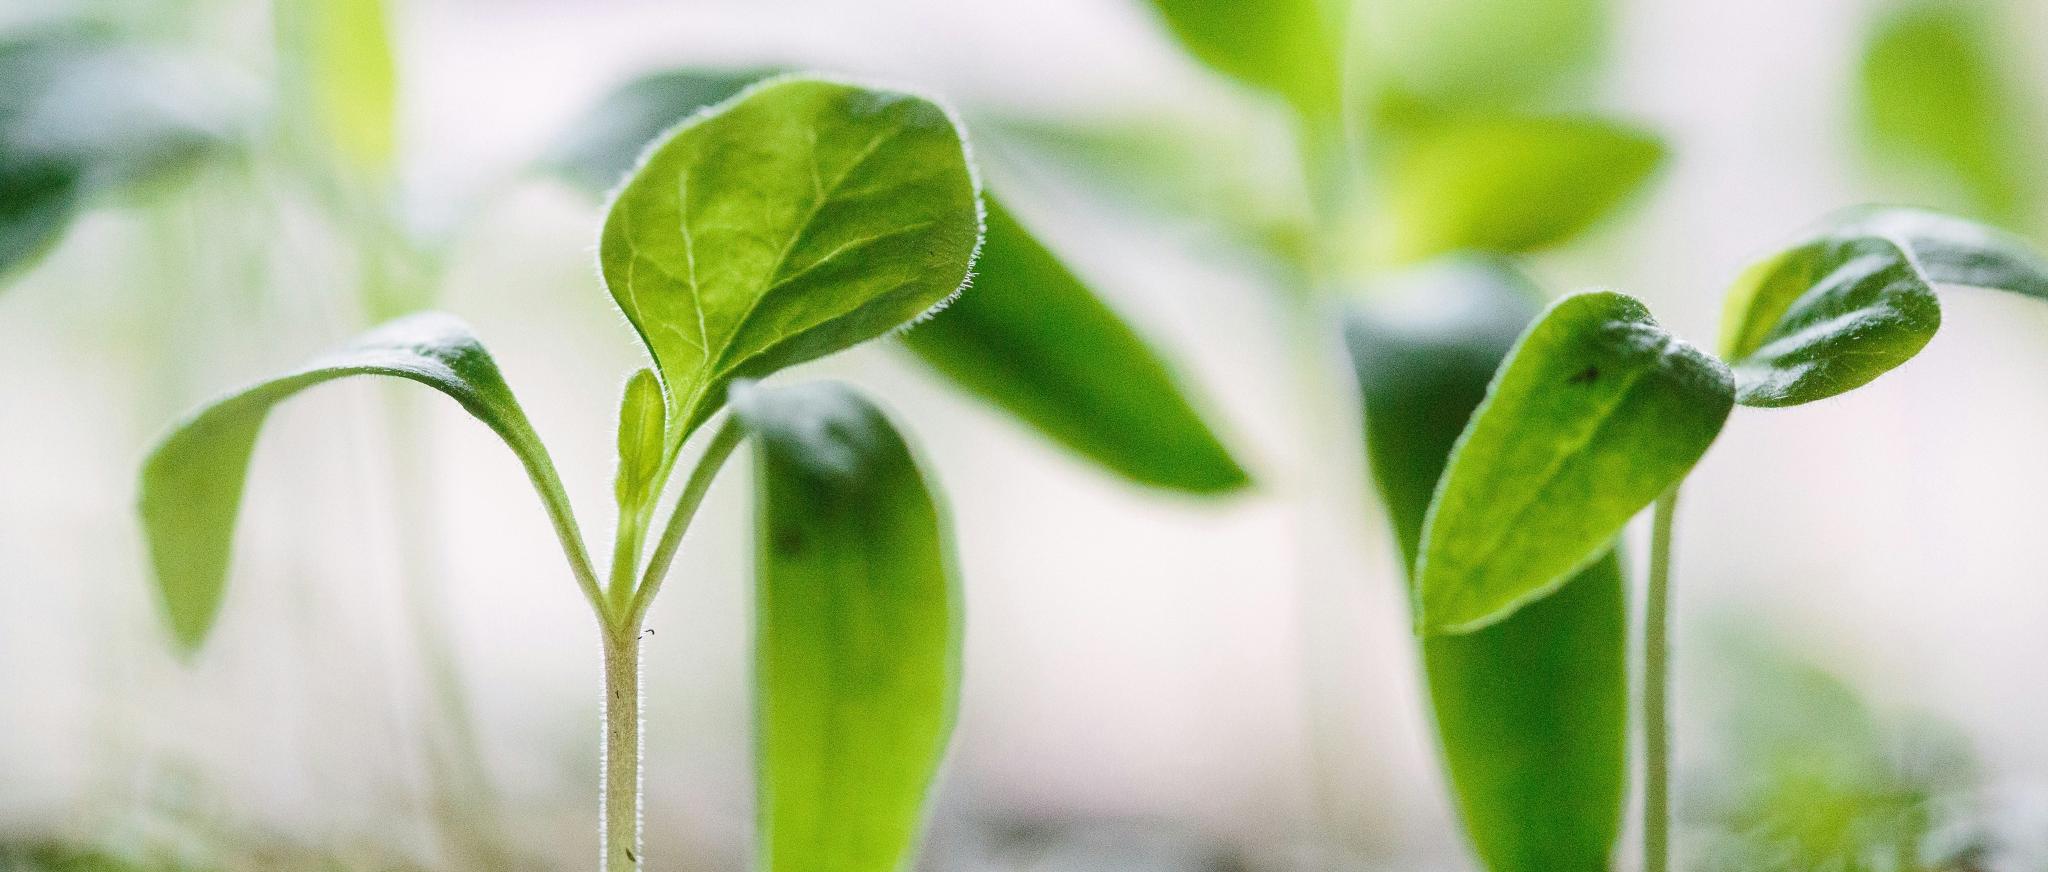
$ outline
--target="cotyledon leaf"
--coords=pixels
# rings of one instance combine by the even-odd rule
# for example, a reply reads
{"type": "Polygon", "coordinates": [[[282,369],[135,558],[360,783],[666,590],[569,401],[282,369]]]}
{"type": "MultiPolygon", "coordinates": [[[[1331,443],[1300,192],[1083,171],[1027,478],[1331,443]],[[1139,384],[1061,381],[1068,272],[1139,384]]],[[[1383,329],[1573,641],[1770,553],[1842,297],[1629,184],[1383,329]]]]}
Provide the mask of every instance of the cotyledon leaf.
{"type": "Polygon", "coordinates": [[[173,428],[152,450],[141,473],[139,509],[162,604],[176,642],[188,652],[202,645],[218,614],[230,561],[232,540],[250,460],[263,422],[273,407],[310,387],[351,376],[370,375],[408,379],[441,391],[498,434],[518,457],[542,497],[581,582],[587,579],[588,563],[567,499],[548,455],[485,348],[464,323],[446,314],[428,313],[396,320],[365,334],[340,351],[209,404],[173,428]]]}
{"type": "Polygon", "coordinates": [[[756,378],[896,330],[940,306],[963,287],[982,233],[976,182],[960,131],[948,110],[918,96],[817,79],[785,78],[768,80],[681,126],[649,152],[611,204],[599,243],[600,266],[612,296],[648,346],[670,395],[671,451],[722,404],[733,379],[756,378]]]}
{"type": "Polygon", "coordinates": [[[1891,206],[1860,206],[1844,210],[1828,219],[1831,236],[1881,236],[1903,246],[1931,282],[2006,291],[2048,300],[2048,261],[2023,237],[1988,225],[1931,210],[1891,206]]]}
{"type": "Polygon", "coordinates": [[[943,511],[912,453],[882,413],[847,387],[832,383],[810,383],[782,389],[735,386],[733,409],[755,439],[757,514],[755,669],[759,868],[765,872],[894,872],[908,868],[924,821],[925,801],[954,724],[960,674],[961,593],[954,572],[943,511]]]}
{"type": "Polygon", "coordinates": [[[1187,398],[1165,360],[991,197],[987,202],[987,233],[973,289],[939,316],[912,329],[904,336],[907,347],[957,384],[1016,415],[1065,446],[1136,482],[1195,493],[1218,493],[1243,488],[1250,479],[1187,398]]]}
{"type": "Polygon", "coordinates": [[[1724,314],[1722,351],[1736,375],[1738,401],[1750,406],[1785,407],[1827,398],[1860,387],[1916,355],[1934,335],[1941,321],[1939,302],[1925,274],[1899,243],[1882,235],[1828,235],[1794,247],[1754,265],[1738,279],[1728,297],[1724,314]]]}
{"type": "MultiPolygon", "coordinates": [[[[1621,562],[1612,550],[1582,571],[1560,590],[1487,628],[1463,635],[1423,637],[1420,642],[1441,751],[1468,836],[1489,872],[1604,871],[1619,833],[1627,769],[1626,598],[1621,562]]],[[[1427,265],[1353,310],[1346,322],[1346,340],[1362,393],[1369,464],[1408,569],[1413,567],[1430,498],[1451,451],[1506,353],[1538,311],[1538,291],[1505,262],[1471,259],[1427,265]]]]}
{"type": "Polygon", "coordinates": [[[1726,366],[1659,328],[1639,301],[1613,292],[1583,292],[1558,300],[1516,343],[1455,446],[1425,521],[1417,567],[1420,629],[1426,633],[1463,633],[1486,628],[1554,591],[1605,553],[1629,519],[1682,479],[1716,438],[1734,402],[1734,382],[1726,366]]]}

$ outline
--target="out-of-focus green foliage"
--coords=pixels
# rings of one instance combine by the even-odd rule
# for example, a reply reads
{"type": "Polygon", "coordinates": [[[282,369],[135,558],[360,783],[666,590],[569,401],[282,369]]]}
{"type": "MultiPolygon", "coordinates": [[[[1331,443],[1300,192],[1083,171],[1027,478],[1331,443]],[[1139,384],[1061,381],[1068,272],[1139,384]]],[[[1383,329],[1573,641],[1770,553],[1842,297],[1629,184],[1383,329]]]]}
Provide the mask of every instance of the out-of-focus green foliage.
{"type": "Polygon", "coordinates": [[[1465,111],[1522,109],[1546,103],[1545,99],[1583,75],[1601,57],[1608,38],[1611,0],[1366,0],[1359,4],[1358,63],[1369,72],[1371,91],[1384,109],[1394,103],[1412,103],[1465,111]]]}
{"type": "Polygon", "coordinates": [[[1731,290],[1723,323],[1723,352],[1736,374],[1739,401],[1746,405],[1772,407],[1796,405],[1830,397],[1858,387],[1912,358],[1932,337],[1940,325],[1940,306],[1929,283],[1904,250],[1889,239],[1869,236],[1826,237],[1782,252],[1748,269],[1731,290]]]}
{"type": "Polygon", "coordinates": [[[1683,813],[1694,822],[1697,846],[1691,869],[1707,872],[1979,872],[1990,868],[1990,844],[1977,824],[1971,790],[1978,781],[1977,767],[1963,739],[1935,723],[1873,708],[1840,678],[1746,637],[1731,644],[1712,661],[1728,694],[1711,735],[1713,752],[1698,773],[1683,813]]]}
{"type": "Polygon", "coordinates": [[[755,438],[757,504],[755,678],[759,869],[769,872],[893,872],[909,868],[923,823],[925,800],[954,726],[960,675],[961,599],[940,509],[907,445],[878,409],[841,384],[813,383],[777,390],[743,385],[734,389],[734,410],[755,438]]]}
{"type": "Polygon", "coordinates": [[[1583,232],[1638,190],[1665,158],[1665,150],[1658,138],[1636,128],[1592,118],[1513,116],[1471,116],[1425,125],[1399,138],[1384,163],[1384,191],[1376,203],[1368,241],[1381,263],[1408,263],[1459,250],[1512,253],[1550,247],[1583,232]]]}
{"type": "Polygon", "coordinates": [[[961,133],[948,111],[920,97],[819,80],[791,79],[762,84],[721,112],[685,125],[654,149],[614,200],[601,237],[599,259],[611,295],[646,343],[670,397],[671,445],[676,446],[722,405],[733,379],[758,377],[890,332],[945,302],[964,285],[980,238],[978,192],[961,133]]]}
{"type": "Polygon", "coordinates": [[[1732,408],[1735,387],[1726,366],[1660,328],[1636,299],[1612,292],[1585,292],[1566,297],[1553,305],[1513,348],[1452,453],[1425,524],[1418,567],[1419,625],[1424,633],[1460,633],[1485,628],[1555,590],[1602,555],[1633,516],[1680,481],[1710,446],[1732,408]]]}
{"type": "Polygon", "coordinates": [[[1343,38],[1349,25],[1350,3],[1339,0],[1151,0],[1166,25],[1190,54],[1209,66],[1244,83],[1283,96],[1302,114],[1318,121],[1335,117],[1341,92],[1343,38]]]}
{"type": "Polygon", "coordinates": [[[1868,144],[1876,154],[1932,173],[1976,216],[2004,222],[2022,221],[2041,189],[2037,171],[2041,144],[2034,118],[2015,81],[1996,18],[2001,4],[1960,0],[1906,0],[1887,9],[1870,32],[1860,71],[1858,105],[1868,144]]]}
{"type": "Polygon", "coordinates": [[[74,216],[95,198],[179,176],[204,156],[224,148],[230,140],[230,111],[206,77],[188,60],[119,43],[78,28],[0,35],[0,281],[28,265],[57,241],[74,216]]]}
{"type": "Polygon", "coordinates": [[[1139,483],[1200,494],[1242,489],[1249,478],[1187,400],[1168,364],[993,198],[987,200],[987,234],[973,287],[940,316],[906,333],[906,346],[956,383],[1016,415],[1069,448],[1139,483]]]}
{"type": "Polygon", "coordinates": [[[304,101],[302,110],[314,129],[307,131],[349,167],[379,176],[391,171],[396,155],[398,87],[395,63],[384,0],[277,0],[275,7],[289,100],[304,101]]]}
{"type": "Polygon", "coordinates": [[[466,326],[448,315],[429,314],[405,318],[368,333],[344,349],[286,375],[262,382],[209,405],[181,423],[152,450],[142,473],[139,511],[149,543],[161,601],[176,642],[189,653],[203,643],[220,610],[231,554],[232,538],[250,459],[263,422],[273,407],[310,387],[350,376],[371,375],[401,378],[424,384],[449,396],[500,435],[520,459],[554,517],[565,543],[580,543],[560,481],[545,450],[487,352],[466,326]]]}
{"type": "Polygon", "coordinates": [[[548,168],[586,190],[603,191],[623,181],[645,149],[665,131],[702,110],[733,97],[750,85],[783,72],[774,68],[716,69],[682,68],[656,72],[631,81],[603,97],[563,132],[543,162],[548,168]]]}
{"type": "MultiPolygon", "coordinates": [[[[1612,550],[1552,595],[1483,630],[1459,636],[1426,636],[1420,642],[1444,760],[1468,834],[1489,872],[1545,872],[1605,869],[1618,835],[1627,769],[1627,609],[1621,561],[1612,550]]],[[[1425,267],[1353,311],[1347,322],[1347,342],[1361,387],[1370,466],[1408,569],[1415,564],[1429,502],[1452,448],[1509,349],[1538,312],[1539,291],[1509,265],[1498,261],[1464,260],[1425,267]]]]}

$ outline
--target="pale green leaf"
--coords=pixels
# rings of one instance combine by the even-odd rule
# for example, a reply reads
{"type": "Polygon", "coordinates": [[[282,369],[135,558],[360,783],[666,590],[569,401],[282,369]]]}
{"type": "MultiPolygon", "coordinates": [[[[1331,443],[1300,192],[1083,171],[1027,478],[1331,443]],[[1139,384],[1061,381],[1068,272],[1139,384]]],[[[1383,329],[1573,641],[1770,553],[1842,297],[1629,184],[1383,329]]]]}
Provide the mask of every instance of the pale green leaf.
{"type": "Polygon", "coordinates": [[[623,389],[617,427],[618,465],[615,480],[615,495],[622,514],[636,512],[647,505],[653,497],[665,459],[666,401],[657,378],[651,370],[643,368],[634,372],[623,389]]]}
{"type": "Polygon", "coordinates": [[[727,387],[734,379],[758,377],[896,330],[936,308],[963,287],[980,237],[978,193],[961,134],[947,110],[921,97],[799,77],[772,80],[689,122],[651,150],[613,202],[600,241],[600,266],[613,297],[646,343],[670,395],[671,449],[723,404],[727,387]]]}
{"type": "Polygon", "coordinates": [[[1385,185],[1369,241],[1381,262],[1408,263],[1459,250],[1512,253],[1554,246],[1584,232],[1640,190],[1663,160],[1666,151],[1658,139],[1641,130],[1594,118],[1492,116],[1460,118],[1422,128],[1398,145],[1383,170],[1385,185]]]}
{"type": "Polygon", "coordinates": [[[1568,296],[1550,307],[1513,348],[1453,451],[1425,522],[1417,571],[1420,627],[1426,633],[1461,633],[1486,628],[1555,590],[1605,553],[1631,517],[1679,482],[1711,445],[1733,405],[1734,385],[1726,366],[1661,329],[1638,301],[1618,293],[1589,292],[1568,296]]]}
{"type": "Polygon", "coordinates": [[[952,569],[943,513],[910,450],[880,411],[843,385],[816,382],[785,389],[735,388],[734,409],[755,437],[758,524],[755,652],[758,868],[767,872],[894,872],[909,868],[924,818],[926,799],[954,724],[960,674],[961,594],[952,569]]]}
{"type": "Polygon", "coordinates": [[[1460,111],[1518,109],[1537,103],[1571,85],[1598,60],[1608,38],[1611,0],[1368,0],[1360,4],[1362,46],[1357,52],[1381,88],[1398,93],[1402,98],[1460,111]]]}
{"type": "MultiPolygon", "coordinates": [[[[1485,629],[1459,636],[1426,636],[1420,641],[1440,747],[1467,833],[1489,872],[1545,872],[1604,869],[1619,832],[1627,769],[1626,598],[1620,560],[1610,551],[1558,591],[1485,629]]],[[[1378,294],[1348,317],[1345,335],[1362,393],[1370,467],[1407,566],[1415,564],[1427,508],[1452,448],[1509,348],[1538,312],[1538,291],[1505,263],[1471,260],[1430,266],[1378,294]]]]}
{"type": "Polygon", "coordinates": [[[1335,0],[1150,0],[1168,28],[1192,56],[1216,70],[1249,85],[1279,94],[1308,116],[1326,117],[1336,110],[1342,75],[1340,56],[1349,4],[1335,0]]]}
{"type": "Polygon", "coordinates": [[[1885,236],[1828,235],[1782,252],[1751,267],[1737,281],[1729,295],[1723,322],[1723,354],[1736,374],[1739,401],[1750,406],[1785,407],[1831,397],[1860,386],[1912,358],[1931,339],[1941,323],[1940,307],[1931,284],[1901,246],[1885,236]]]}
{"type": "Polygon", "coordinates": [[[992,198],[987,202],[987,233],[973,288],[939,316],[906,333],[906,345],[940,372],[978,396],[1009,411],[1067,447],[1139,483],[1197,493],[1226,492],[1244,487],[1249,479],[1198,412],[1165,360],[992,198]]]}
{"type": "Polygon", "coordinates": [[[305,102],[316,135],[350,166],[378,173],[390,171],[396,155],[397,75],[384,0],[279,0],[276,12],[289,80],[305,102]]]}
{"type": "Polygon", "coordinates": [[[312,386],[352,376],[373,375],[411,380],[443,392],[498,434],[519,458],[546,504],[580,577],[588,567],[563,490],[548,455],[487,352],[465,324],[450,316],[431,312],[391,322],[363,336],[345,348],[277,378],[267,380],[212,403],[177,425],[151,452],[142,471],[139,507],[162,604],[177,643],[189,652],[203,643],[219,612],[231,557],[231,545],[249,463],[263,422],[273,407],[312,386]]]}

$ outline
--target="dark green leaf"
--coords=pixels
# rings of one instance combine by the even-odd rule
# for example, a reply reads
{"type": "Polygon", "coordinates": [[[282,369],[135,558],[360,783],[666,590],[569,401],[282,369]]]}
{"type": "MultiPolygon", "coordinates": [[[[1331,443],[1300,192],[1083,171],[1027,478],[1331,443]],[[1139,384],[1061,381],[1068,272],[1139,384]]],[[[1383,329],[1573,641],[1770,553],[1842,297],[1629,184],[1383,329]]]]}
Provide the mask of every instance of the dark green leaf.
{"type": "Polygon", "coordinates": [[[908,868],[923,822],[926,797],[954,725],[959,679],[960,591],[952,572],[943,516],[913,456],[884,415],[841,384],[814,383],[781,390],[735,387],[734,409],[756,438],[757,491],[756,728],[760,869],[772,872],[891,872],[908,868]]]}
{"type": "Polygon", "coordinates": [[[1163,359],[992,198],[987,201],[987,233],[973,288],[940,315],[905,334],[908,347],[946,376],[982,398],[1004,408],[1076,452],[1140,483],[1199,493],[1235,490],[1249,482],[1244,472],[1198,414],[1163,359]]]}
{"type": "Polygon", "coordinates": [[[80,173],[74,167],[52,162],[12,162],[0,154],[0,281],[32,264],[58,241],[81,206],[80,173]]]}
{"type": "Polygon", "coordinates": [[[1884,237],[1904,246],[1930,282],[1993,289],[2048,299],[2048,262],[2027,241],[2016,235],[1978,223],[1923,209],[1863,206],[1845,210],[1831,219],[1832,235],[1845,237],[1863,235],[1884,237]]]}
{"type": "Polygon", "coordinates": [[[1785,251],[1749,268],[1731,290],[1724,316],[1723,352],[1737,376],[1739,402],[1750,406],[1783,407],[1824,399],[1861,386],[1913,357],[1932,337],[1940,325],[1940,307],[1930,283],[1900,246],[1884,236],[1829,235],[1785,251]]]}
{"type": "MultiPolygon", "coordinates": [[[[1604,869],[1618,835],[1627,769],[1626,599],[1620,562],[1611,551],[1555,593],[1488,628],[1460,636],[1427,636],[1420,640],[1440,744],[1468,833],[1489,872],[1545,872],[1604,869]]],[[[1374,477],[1407,566],[1414,566],[1428,504],[1449,454],[1509,348],[1537,312],[1537,290],[1505,263],[1463,261],[1426,269],[1352,314],[1345,333],[1364,401],[1367,448],[1374,477]]]]}
{"type": "Polygon", "coordinates": [[[771,68],[744,69],[676,69],[657,72],[638,78],[610,93],[563,132],[543,163],[573,183],[591,191],[605,191],[625,178],[649,144],[655,141],[661,134],[696,113],[735,96],[749,86],[781,72],[771,68]]]}
{"type": "Polygon", "coordinates": [[[1869,145],[1877,152],[1936,172],[1985,217],[2008,220],[2021,217],[2039,190],[2034,166],[2039,141],[2029,123],[2028,105],[2013,81],[2009,58],[2002,56],[1995,4],[1941,0],[1913,0],[1890,9],[1872,31],[1861,66],[1860,110],[1869,145]]]}
{"type": "Polygon", "coordinates": [[[727,387],[733,379],[758,377],[896,330],[941,305],[963,286],[980,237],[978,194],[961,133],[945,109],[919,97],[820,80],[780,79],[763,84],[676,130],[650,152],[611,205],[600,243],[601,270],[614,298],[647,344],[671,398],[671,449],[723,404],[727,387]]]}
{"type": "Polygon", "coordinates": [[[615,493],[621,512],[635,512],[648,505],[654,494],[665,458],[666,401],[657,378],[651,370],[643,368],[634,372],[623,390],[617,430],[618,465],[615,483],[615,493]]]}
{"type": "MultiPolygon", "coordinates": [[[[566,547],[575,528],[561,486],[545,450],[487,352],[466,325],[450,316],[430,312],[392,322],[364,335],[343,350],[209,404],[175,427],[151,452],[142,472],[139,507],[163,606],[177,642],[188,651],[201,645],[219,613],[230,559],[232,538],[249,463],[262,423],[274,406],[310,387],[350,376],[371,375],[408,379],[441,391],[497,433],[520,459],[549,508],[566,547]]],[[[588,567],[578,538],[570,558],[580,572],[588,567]]]]}
{"type": "Polygon", "coordinates": [[[1214,69],[1248,84],[1283,96],[1306,115],[1324,117],[1335,111],[1341,78],[1340,52],[1349,4],[1330,0],[1151,0],[1164,22],[1191,55],[1214,69]]]}
{"type": "Polygon", "coordinates": [[[1464,633],[1490,626],[1561,586],[1606,551],[1630,518],[1682,479],[1714,440],[1733,405],[1734,385],[1726,366],[1659,328],[1639,301],[1617,293],[1587,292],[1566,297],[1553,305],[1513,348],[1453,452],[1425,523],[1418,567],[1419,623],[1426,633],[1464,633]]]}
{"type": "Polygon", "coordinates": [[[1413,262],[1453,251],[1520,252],[1560,244],[1588,229],[1639,190],[1662,161],[1666,151],[1658,139],[1642,131],[1608,121],[1585,118],[1496,116],[1455,119],[1421,129],[1397,147],[1384,171],[1387,185],[1370,237],[1380,260],[1393,263],[1413,262]]]}

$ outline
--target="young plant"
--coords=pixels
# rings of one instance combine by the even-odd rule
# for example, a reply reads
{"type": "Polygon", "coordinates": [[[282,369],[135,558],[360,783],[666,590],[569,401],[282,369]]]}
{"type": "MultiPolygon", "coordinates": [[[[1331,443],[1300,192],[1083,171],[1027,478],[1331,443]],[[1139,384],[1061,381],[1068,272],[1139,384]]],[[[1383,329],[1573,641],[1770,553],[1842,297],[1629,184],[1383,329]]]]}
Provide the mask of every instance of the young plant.
{"type": "Polygon", "coordinates": [[[829,383],[767,389],[754,380],[910,325],[949,301],[963,287],[981,237],[979,191],[960,130],[946,109],[917,96],[816,79],[784,78],[762,83],[676,128],[649,150],[611,203],[598,250],[604,281],[653,361],[626,381],[619,418],[616,532],[607,573],[593,563],[553,462],[482,343],[458,320],[443,314],[412,315],[378,328],[336,353],[208,405],[174,429],[152,453],[142,473],[140,506],[165,612],[178,646],[189,654],[204,642],[220,612],[245,472],[268,410],[313,385],[364,374],[418,381],[448,396],[498,434],[520,461],[542,501],[576,582],[599,624],[605,685],[600,867],[610,872],[641,868],[641,626],[707,490],[737,445],[754,440],[757,523],[755,664],[759,854],[762,869],[896,870],[909,862],[926,795],[952,727],[959,673],[959,597],[940,509],[913,455],[885,416],[849,388],[829,383]],[[666,520],[656,525],[663,494],[680,477],[666,520]],[[684,475],[684,447],[702,444],[684,475]]]}
{"type": "MultiPolygon", "coordinates": [[[[1640,302],[1610,291],[1573,294],[1552,305],[1510,350],[1450,454],[1421,531],[1417,573],[1419,630],[1430,639],[1470,638],[1555,601],[1581,573],[1605,559],[1630,518],[1655,503],[1643,633],[1644,871],[1669,869],[1669,615],[1673,529],[1679,487],[1737,405],[1772,408],[1804,404],[1853,390],[1913,357],[1941,323],[1936,284],[1970,285],[2040,296],[2048,293],[2048,265],[2009,235],[1946,216],[1910,209],[1860,208],[1837,214],[1810,238],[1749,268],[1730,291],[1719,358],[1693,348],[1658,326],[1640,302]]],[[[1528,682],[1516,664],[1503,664],[1502,681],[1528,682]]]]}

